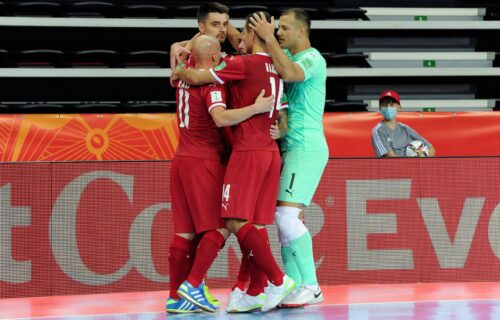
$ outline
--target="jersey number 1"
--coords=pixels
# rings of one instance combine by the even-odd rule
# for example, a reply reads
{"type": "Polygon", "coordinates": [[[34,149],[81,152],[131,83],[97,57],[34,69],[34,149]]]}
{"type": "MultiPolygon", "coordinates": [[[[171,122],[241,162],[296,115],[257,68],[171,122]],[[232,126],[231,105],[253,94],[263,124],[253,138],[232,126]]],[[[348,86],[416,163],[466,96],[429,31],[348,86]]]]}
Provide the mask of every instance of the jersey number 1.
{"type": "Polygon", "coordinates": [[[189,91],[184,89],[179,89],[179,97],[178,108],[179,126],[182,128],[188,128],[189,124],[189,91]]]}

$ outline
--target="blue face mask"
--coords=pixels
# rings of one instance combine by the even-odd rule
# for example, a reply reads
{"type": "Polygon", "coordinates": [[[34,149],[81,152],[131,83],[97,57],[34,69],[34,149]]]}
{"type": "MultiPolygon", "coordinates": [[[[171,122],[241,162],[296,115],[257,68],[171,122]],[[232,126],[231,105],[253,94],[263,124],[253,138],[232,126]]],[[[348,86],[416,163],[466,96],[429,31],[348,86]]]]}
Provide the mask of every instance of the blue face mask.
{"type": "Polygon", "coordinates": [[[388,108],[384,108],[380,109],[380,113],[382,114],[385,120],[392,120],[397,114],[397,109],[394,107],[386,107],[388,108]]]}

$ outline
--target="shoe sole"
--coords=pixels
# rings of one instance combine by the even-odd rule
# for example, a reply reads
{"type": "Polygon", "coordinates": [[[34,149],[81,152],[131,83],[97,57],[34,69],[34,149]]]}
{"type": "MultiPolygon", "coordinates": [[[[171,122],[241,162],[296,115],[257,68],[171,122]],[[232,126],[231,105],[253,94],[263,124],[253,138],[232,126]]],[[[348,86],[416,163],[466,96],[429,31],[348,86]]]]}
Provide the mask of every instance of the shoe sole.
{"type": "Polygon", "coordinates": [[[305,303],[294,303],[296,304],[291,303],[285,304],[281,304],[280,307],[285,308],[293,308],[304,307],[304,306],[317,304],[323,302],[324,300],[323,296],[320,297],[316,298],[315,298],[305,303]]]}
{"type": "Polygon", "coordinates": [[[166,309],[166,311],[167,313],[178,314],[198,313],[200,313],[203,311],[201,310],[186,310],[170,309],[166,309]]]}
{"type": "Polygon", "coordinates": [[[204,311],[212,313],[216,313],[216,309],[212,309],[204,305],[199,303],[195,300],[190,297],[190,296],[179,290],[177,293],[178,293],[178,295],[195,305],[204,311]]]}
{"type": "Polygon", "coordinates": [[[256,311],[260,311],[262,307],[262,305],[257,305],[249,309],[244,310],[240,310],[236,309],[226,310],[227,313],[247,313],[256,311]]]}

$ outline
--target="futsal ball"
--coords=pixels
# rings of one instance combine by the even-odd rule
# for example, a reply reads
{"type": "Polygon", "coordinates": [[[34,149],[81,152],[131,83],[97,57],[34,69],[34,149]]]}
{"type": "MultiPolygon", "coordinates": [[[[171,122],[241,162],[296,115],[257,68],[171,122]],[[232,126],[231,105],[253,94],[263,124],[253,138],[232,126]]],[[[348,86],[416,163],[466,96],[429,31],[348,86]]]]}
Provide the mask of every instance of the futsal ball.
{"type": "Polygon", "coordinates": [[[407,145],[405,149],[405,153],[406,157],[428,157],[429,152],[428,148],[423,142],[418,140],[413,140],[415,141],[412,141],[407,145]]]}

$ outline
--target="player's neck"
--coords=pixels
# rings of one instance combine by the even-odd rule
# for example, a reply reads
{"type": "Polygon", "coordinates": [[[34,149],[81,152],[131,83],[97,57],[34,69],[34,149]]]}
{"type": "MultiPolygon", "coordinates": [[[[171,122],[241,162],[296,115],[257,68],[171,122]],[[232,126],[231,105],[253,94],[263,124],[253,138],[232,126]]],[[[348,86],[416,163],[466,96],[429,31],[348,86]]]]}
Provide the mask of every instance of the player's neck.
{"type": "Polygon", "coordinates": [[[396,127],[398,122],[397,122],[396,118],[394,118],[390,120],[385,120],[384,118],[383,122],[385,125],[392,129],[396,129],[394,128],[396,127]]]}
{"type": "Polygon", "coordinates": [[[289,49],[290,53],[293,55],[294,55],[307,49],[311,48],[310,40],[308,38],[301,41],[294,47],[289,49]]]}
{"type": "Polygon", "coordinates": [[[268,53],[266,47],[256,41],[252,49],[252,54],[261,53],[268,53]]]}
{"type": "Polygon", "coordinates": [[[201,69],[208,70],[214,67],[214,65],[212,61],[206,61],[208,62],[201,61],[203,62],[196,62],[195,65],[195,69],[201,69]]]}

